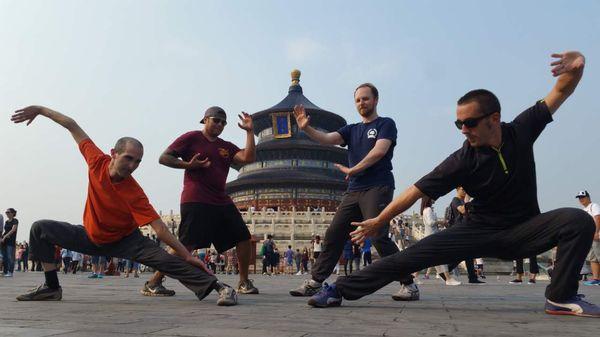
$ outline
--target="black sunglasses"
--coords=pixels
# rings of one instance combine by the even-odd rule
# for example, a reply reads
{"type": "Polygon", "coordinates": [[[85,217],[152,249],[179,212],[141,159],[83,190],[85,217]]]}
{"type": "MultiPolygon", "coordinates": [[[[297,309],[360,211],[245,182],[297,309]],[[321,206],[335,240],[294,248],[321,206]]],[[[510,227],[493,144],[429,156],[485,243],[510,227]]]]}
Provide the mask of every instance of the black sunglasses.
{"type": "Polygon", "coordinates": [[[469,118],[461,121],[457,119],[454,123],[456,127],[460,130],[462,129],[463,125],[467,127],[468,128],[473,128],[477,126],[481,120],[491,115],[492,113],[488,114],[473,118],[469,118]]]}
{"type": "Polygon", "coordinates": [[[227,125],[227,121],[223,119],[216,117],[209,117],[214,123],[218,123],[224,125],[222,126],[226,126],[227,125]]]}

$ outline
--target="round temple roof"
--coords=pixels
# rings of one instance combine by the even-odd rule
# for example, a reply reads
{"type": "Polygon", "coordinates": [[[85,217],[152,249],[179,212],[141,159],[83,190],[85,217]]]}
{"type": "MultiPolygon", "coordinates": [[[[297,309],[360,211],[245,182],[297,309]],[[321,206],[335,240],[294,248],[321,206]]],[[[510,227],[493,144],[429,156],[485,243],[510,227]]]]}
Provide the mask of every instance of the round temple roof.
{"type": "MultiPolygon", "coordinates": [[[[302,104],[307,112],[311,117],[311,124],[333,131],[338,129],[347,124],[344,118],[336,114],[318,107],[303,95],[303,90],[299,83],[301,72],[295,68],[291,73],[292,83],[288,90],[288,94],[282,101],[270,108],[257,112],[252,115],[254,122],[256,134],[268,127],[272,127],[270,113],[279,112],[293,111],[294,106],[302,104]]],[[[295,119],[291,117],[291,122],[295,125],[295,119]]]]}

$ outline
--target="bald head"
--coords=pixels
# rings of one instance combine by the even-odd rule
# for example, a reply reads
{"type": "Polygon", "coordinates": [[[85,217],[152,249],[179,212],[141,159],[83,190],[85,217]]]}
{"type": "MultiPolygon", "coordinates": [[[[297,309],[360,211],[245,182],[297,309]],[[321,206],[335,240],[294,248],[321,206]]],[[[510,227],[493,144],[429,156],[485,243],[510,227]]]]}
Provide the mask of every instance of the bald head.
{"type": "Polygon", "coordinates": [[[137,139],[130,137],[123,137],[118,140],[113,149],[111,149],[111,161],[109,165],[109,173],[112,181],[119,181],[128,177],[138,168],[143,156],[143,145],[137,139]]]}
{"type": "Polygon", "coordinates": [[[118,154],[122,154],[125,150],[128,144],[130,144],[134,147],[143,151],[143,147],[142,143],[138,140],[132,137],[123,137],[119,139],[118,140],[114,147],[115,152],[118,154]]]}

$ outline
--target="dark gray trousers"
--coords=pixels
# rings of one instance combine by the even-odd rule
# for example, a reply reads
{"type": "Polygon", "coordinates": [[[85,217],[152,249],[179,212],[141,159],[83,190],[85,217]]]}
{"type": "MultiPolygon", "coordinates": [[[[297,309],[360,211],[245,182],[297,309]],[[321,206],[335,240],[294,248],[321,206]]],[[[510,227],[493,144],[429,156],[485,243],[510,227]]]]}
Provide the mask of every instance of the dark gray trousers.
{"type": "Polygon", "coordinates": [[[178,280],[195,294],[199,299],[203,299],[214,289],[217,278],[186,262],[182,258],[170,254],[160,247],[153,241],[143,236],[138,230],[116,242],[101,245],[97,245],[90,241],[83,226],[72,225],[68,223],[50,220],[41,220],[33,223],[30,233],[30,246],[31,252],[36,260],[48,263],[55,263],[54,257],[55,245],[74,251],[89,255],[117,257],[135,261],[156,269],[170,277],[178,280]]]}
{"type": "Polygon", "coordinates": [[[538,215],[520,224],[505,228],[495,227],[491,224],[467,223],[455,226],[427,237],[401,252],[386,257],[346,277],[339,277],[335,283],[344,298],[351,300],[357,299],[374,292],[393,281],[401,279],[411,273],[432,266],[447,264],[473,256],[494,257],[509,260],[536,255],[558,246],[556,267],[550,284],[546,289],[545,297],[551,300],[560,302],[571,298],[577,294],[579,273],[592,243],[595,226],[593,219],[583,210],[572,208],[562,208],[538,215]]]}
{"type": "MultiPolygon", "coordinates": [[[[312,270],[312,279],[321,283],[329,277],[339,260],[346,242],[350,238],[349,234],[357,227],[351,225],[351,222],[360,221],[375,217],[390,203],[393,197],[393,189],[387,186],[378,186],[364,191],[348,192],[345,193],[333,219],[325,234],[324,243],[324,249],[317,259],[315,265],[312,270]]],[[[378,237],[372,238],[372,243],[375,248],[382,257],[391,255],[400,251],[394,242],[388,237],[389,229],[389,224],[381,228],[378,237]]],[[[403,284],[413,284],[412,275],[406,275],[398,280],[403,284]]]]}

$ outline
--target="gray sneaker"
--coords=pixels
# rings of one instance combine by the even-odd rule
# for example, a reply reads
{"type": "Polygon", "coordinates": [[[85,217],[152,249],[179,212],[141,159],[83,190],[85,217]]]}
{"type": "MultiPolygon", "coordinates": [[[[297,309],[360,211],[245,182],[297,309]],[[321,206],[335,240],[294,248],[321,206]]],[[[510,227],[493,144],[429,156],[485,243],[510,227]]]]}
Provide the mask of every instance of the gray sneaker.
{"type": "Polygon", "coordinates": [[[26,293],[15,298],[19,301],[58,301],[62,299],[62,288],[60,287],[56,289],[51,289],[44,283],[36,288],[32,289],[27,293],[26,293]]]}
{"type": "Polygon", "coordinates": [[[414,301],[419,300],[419,295],[420,297],[418,286],[414,283],[413,283],[409,285],[405,285],[401,284],[401,286],[398,292],[392,295],[392,298],[397,301],[414,301]]]}
{"type": "Polygon", "coordinates": [[[235,290],[231,287],[229,285],[223,284],[223,287],[218,291],[219,297],[217,301],[217,305],[220,306],[232,306],[237,304],[237,294],[235,290]]]}
{"type": "Polygon", "coordinates": [[[302,285],[298,288],[297,289],[293,289],[289,291],[290,295],[295,296],[309,297],[314,295],[320,291],[322,287],[322,283],[317,282],[311,279],[309,280],[305,280],[302,285]]]}
{"type": "Polygon", "coordinates": [[[252,280],[248,279],[244,280],[246,281],[240,281],[238,284],[237,292],[241,294],[259,294],[259,290],[254,286],[252,280]]]}
{"type": "Polygon", "coordinates": [[[167,289],[162,285],[162,283],[157,285],[151,286],[147,281],[144,286],[140,292],[145,296],[174,296],[176,291],[167,289]]]}

